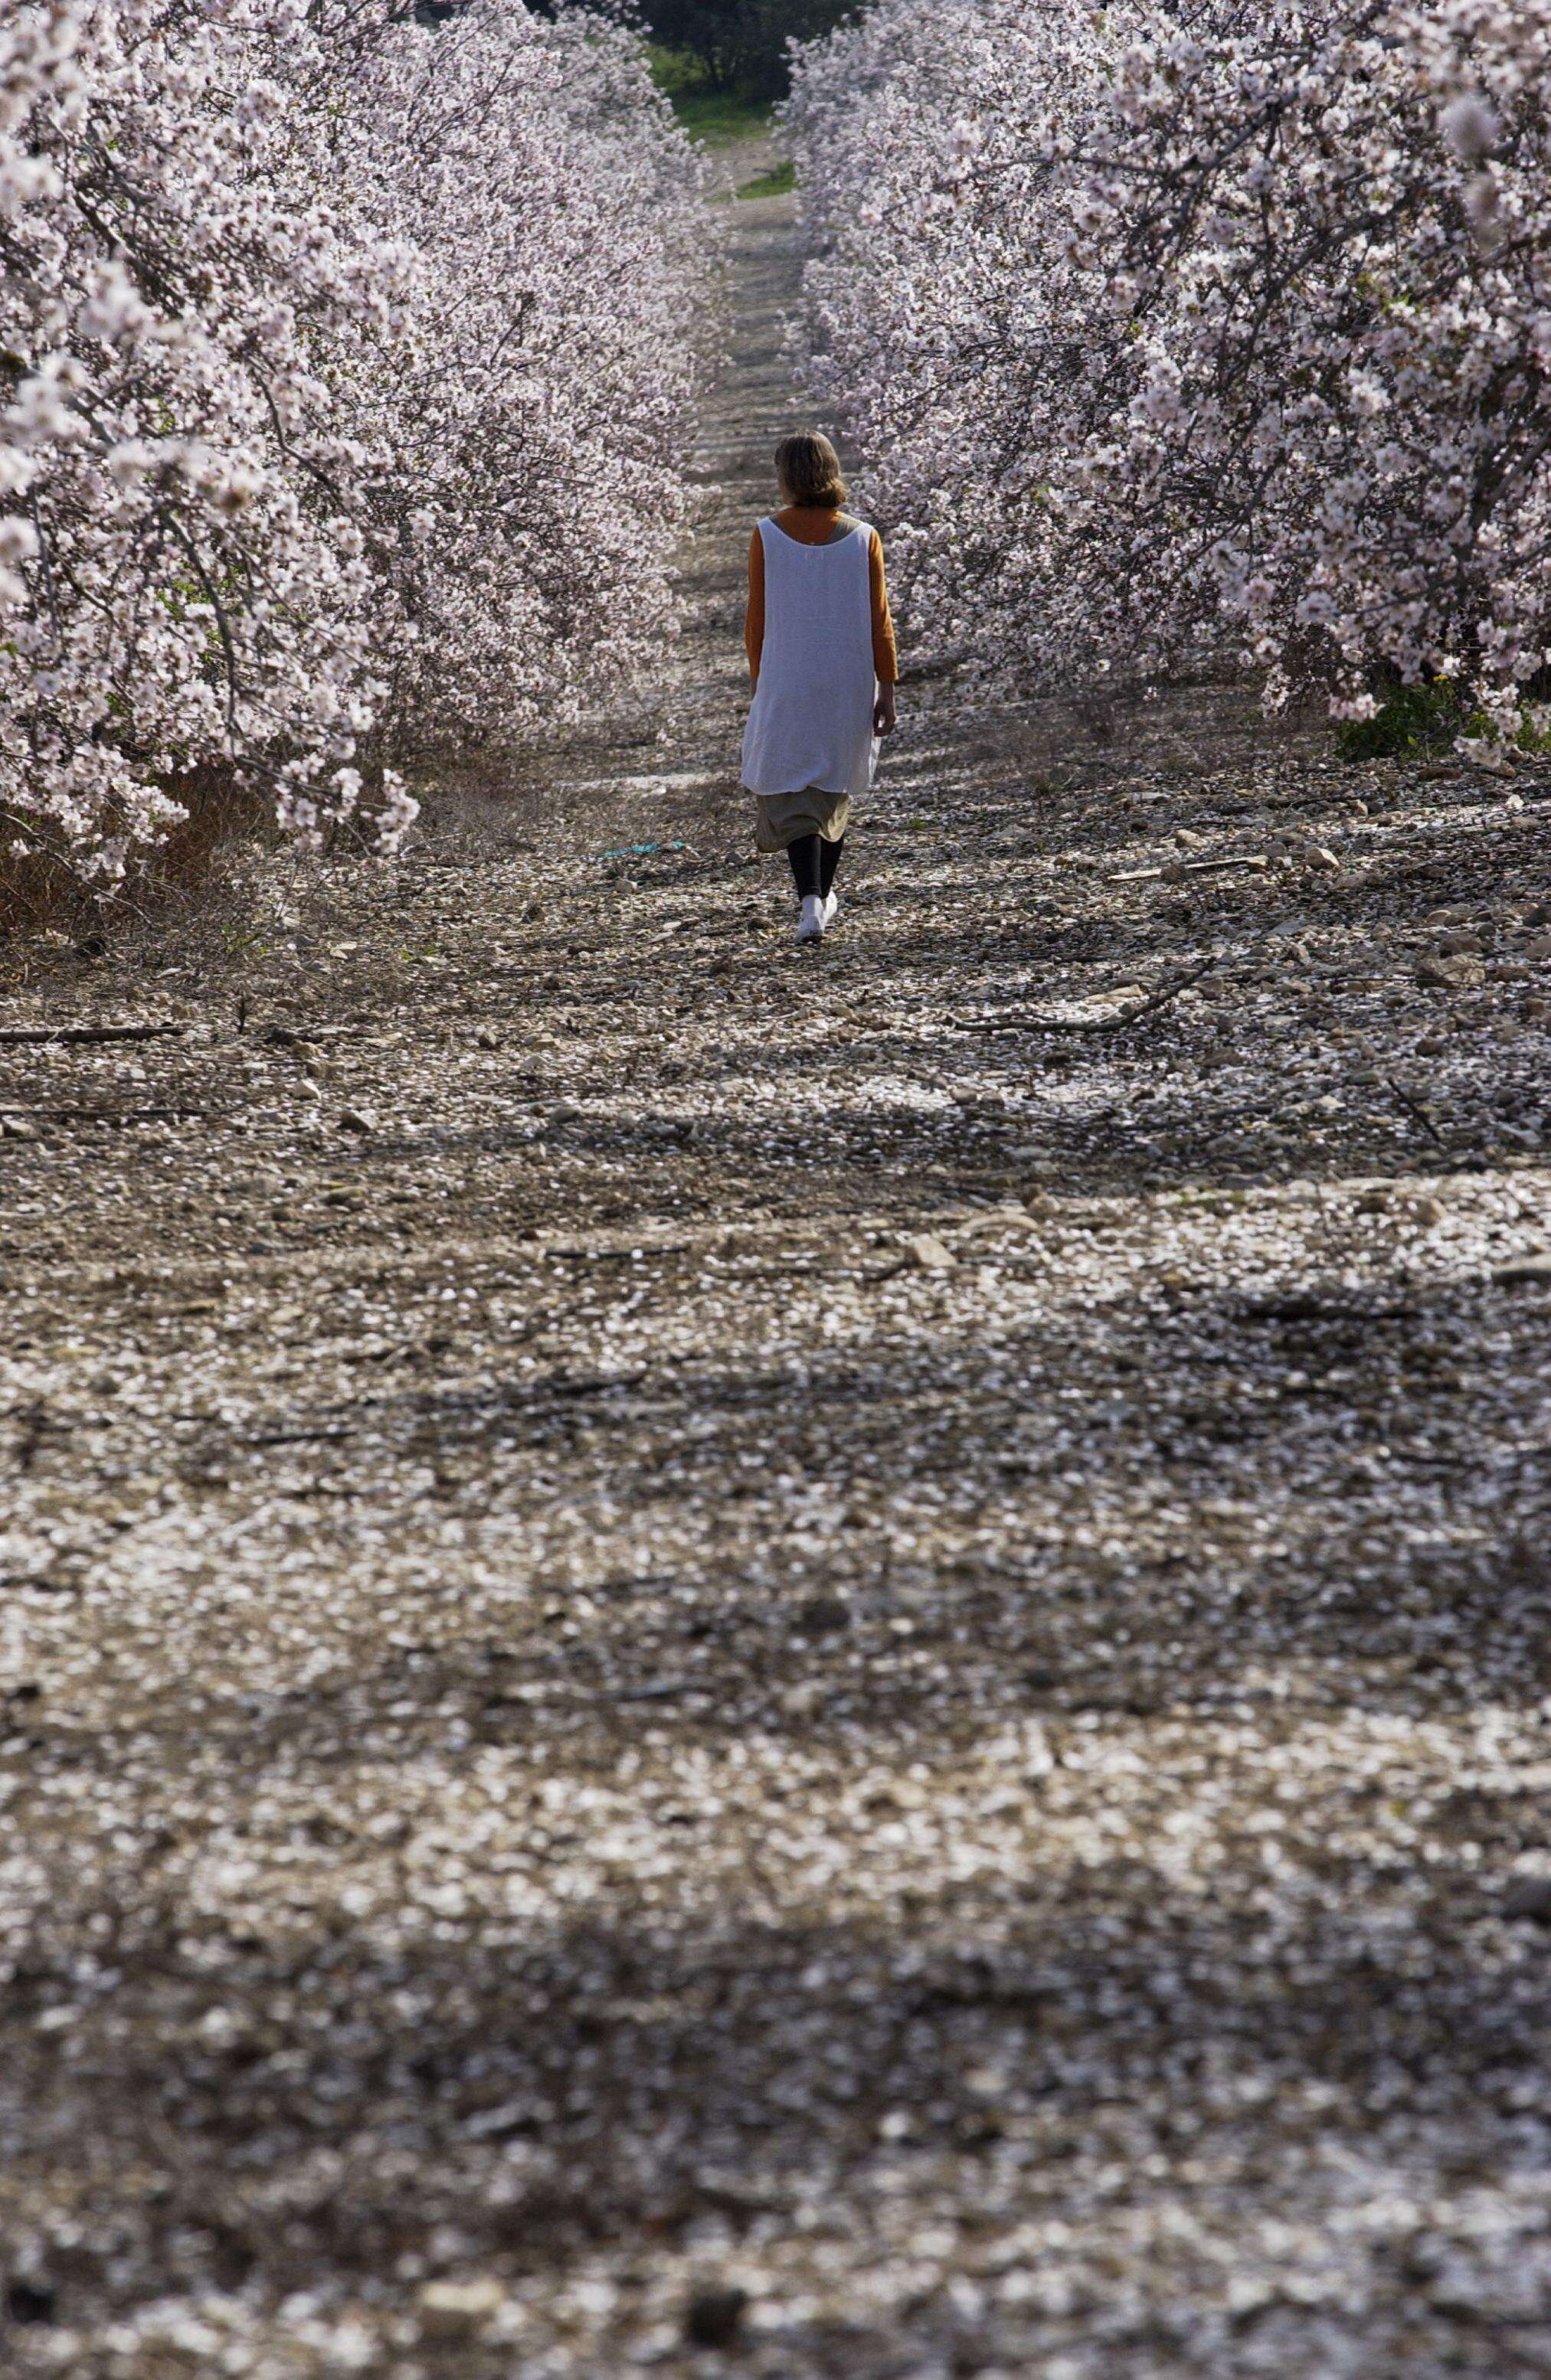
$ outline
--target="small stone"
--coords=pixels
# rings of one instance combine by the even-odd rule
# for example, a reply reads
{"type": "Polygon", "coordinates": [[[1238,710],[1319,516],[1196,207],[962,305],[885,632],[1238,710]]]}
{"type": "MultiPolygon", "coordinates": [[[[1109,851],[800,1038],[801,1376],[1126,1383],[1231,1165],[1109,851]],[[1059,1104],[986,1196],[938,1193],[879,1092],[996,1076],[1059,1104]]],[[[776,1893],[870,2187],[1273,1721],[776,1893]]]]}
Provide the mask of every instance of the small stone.
{"type": "Polygon", "coordinates": [[[17,1140],[32,1141],[38,1138],[37,1128],[29,1121],[20,1117],[0,1117],[0,1132],[6,1137],[17,1140]]]}
{"type": "Polygon", "coordinates": [[[1551,1875],[1540,1876],[1529,1875],[1515,1878],[1508,1886],[1503,1899],[1502,1913],[1505,1918],[1551,1925],[1551,1875]]]}
{"type": "Polygon", "coordinates": [[[684,2318],[684,2335],[690,2345],[713,2349],[732,2347],[740,2335],[749,2301],[748,2292],[738,2286],[700,2290],[689,2301],[684,2318]]]}
{"type": "Polygon", "coordinates": [[[841,1597],[820,1596],[810,1599],[799,1608],[796,1617],[800,1631],[807,1636],[842,1632],[850,1625],[851,1615],[849,1605],[841,1597]]]}
{"type": "Polygon", "coordinates": [[[1478,988],[1485,981],[1485,968],[1481,959],[1464,953],[1454,955],[1428,953],[1419,962],[1416,972],[1417,981],[1425,987],[1454,990],[1478,988]]]}
{"type": "Polygon", "coordinates": [[[1505,1286],[1551,1284],[1551,1254],[1533,1253],[1494,1269],[1492,1278],[1496,1284],[1505,1286]]]}
{"type": "Polygon", "coordinates": [[[463,2342],[475,2338],[506,2303],[507,2293],[502,2285],[492,2277],[466,2283],[436,2282],[425,2285],[420,2291],[418,2304],[419,2326],[423,2338],[443,2342],[463,2342]]]}
{"type": "Polygon", "coordinates": [[[377,1128],[376,1119],[370,1111],[351,1107],[342,1110],[337,1120],[339,1128],[362,1136],[372,1135],[377,1128]]]}
{"type": "MultiPolygon", "coordinates": [[[[1537,1536],[1523,1532],[1510,1538],[1503,1548],[1501,1560],[1501,1575],[1505,1583],[1533,1589],[1539,1595],[1551,1589],[1551,1548],[1537,1536]]],[[[1551,1717],[1551,1705],[1547,1705],[1546,1715],[1551,1717]]]]}
{"type": "Polygon", "coordinates": [[[1329,873],[1340,872],[1341,863],[1337,856],[1326,846],[1310,844],[1303,847],[1301,854],[1304,865],[1317,872],[1329,873]]]}
{"type": "Polygon", "coordinates": [[[956,1268],[957,1260],[952,1252],[941,1239],[933,1234],[923,1232],[909,1236],[903,1244],[906,1255],[918,1269],[926,1272],[942,1272],[956,1268]]]}
{"type": "Polygon", "coordinates": [[[1438,1199],[1430,1196],[1421,1196],[1411,1201],[1410,1210],[1411,1220],[1421,1228],[1431,1228],[1444,1220],[1446,1209],[1438,1199]]]}
{"type": "Polygon", "coordinates": [[[55,2313],[56,2293],[52,2285],[39,2278],[16,2276],[7,2284],[6,2294],[6,2312],[10,2319],[19,2325],[38,2325],[53,2322],[55,2313]]]}

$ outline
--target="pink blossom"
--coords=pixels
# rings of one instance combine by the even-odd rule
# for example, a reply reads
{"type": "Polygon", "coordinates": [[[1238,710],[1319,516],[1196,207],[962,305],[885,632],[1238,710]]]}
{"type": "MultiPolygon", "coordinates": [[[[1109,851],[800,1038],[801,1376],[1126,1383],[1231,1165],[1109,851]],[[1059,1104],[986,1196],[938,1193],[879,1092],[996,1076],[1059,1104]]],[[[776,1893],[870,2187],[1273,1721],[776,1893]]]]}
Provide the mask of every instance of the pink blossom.
{"type": "Polygon", "coordinates": [[[696,381],[701,168],[649,76],[642,42],[613,18],[569,6],[543,20],[514,0],[480,0],[436,29],[385,0],[27,0],[0,24],[0,509],[23,520],[0,559],[0,802],[86,870],[109,875],[176,820],[183,772],[217,766],[265,788],[283,824],[311,841],[360,804],[387,847],[415,814],[396,764],[448,735],[494,739],[577,710],[596,686],[638,668],[674,618],[670,555],[681,500],[660,459],[685,441],[696,381]]]}
{"type": "Polygon", "coordinates": [[[1545,555],[1551,547],[1551,398],[1545,388],[1551,255],[1551,0],[1203,0],[1186,32],[1128,0],[1099,14],[1072,0],[882,0],[856,24],[800,51],[787,117],[814,258],[805,276],[803,334],[814,397],[873,457],[861,493],[890,530],[903,625],[922,659],[1057,685],[1106,662],[1137,675],[1242,655],[1247,621],[1271,699],[1316,685],[1341,716],[1360,716],[1381,673],[1446,673],[1506,735],[1551,647],[1545,555]],[[980,143],[967,163],[957,128],[969,120],[980,143]]]}

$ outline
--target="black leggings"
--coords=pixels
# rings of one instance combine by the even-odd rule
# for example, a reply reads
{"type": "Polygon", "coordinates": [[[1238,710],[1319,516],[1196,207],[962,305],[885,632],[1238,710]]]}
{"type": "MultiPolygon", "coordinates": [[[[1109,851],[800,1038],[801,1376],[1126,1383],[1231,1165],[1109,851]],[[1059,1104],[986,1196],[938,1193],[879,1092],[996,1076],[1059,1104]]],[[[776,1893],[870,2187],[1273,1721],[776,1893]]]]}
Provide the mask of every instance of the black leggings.
{"type": "Polygon", "coordinates": [[[799,899],[811,895],[827,896],[831,889],[844,847],[844,836],[829,841],[813,832],[795,838],[787,847],[799,899]]]}

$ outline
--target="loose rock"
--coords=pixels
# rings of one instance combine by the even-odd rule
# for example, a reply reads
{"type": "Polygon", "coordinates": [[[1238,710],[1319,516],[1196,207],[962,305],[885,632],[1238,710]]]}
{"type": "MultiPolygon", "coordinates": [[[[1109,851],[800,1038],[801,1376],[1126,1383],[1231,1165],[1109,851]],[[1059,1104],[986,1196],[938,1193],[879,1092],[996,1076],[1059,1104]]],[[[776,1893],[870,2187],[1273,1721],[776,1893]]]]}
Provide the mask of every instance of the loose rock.
{"type": "Polygon", "coordinates": [[[438,2281],[422,2286],[419,2298],[419,2320],[421,2336],[429,2341],[460,2344],[477,2338],[507,2302],[507,2291],[497,2280],[487,2278],[463,2283],[438,2281]]]}
{"type": "Polygon", "coordinates": [[[1457,990],[1477,988],[1485,982],[1485,966],[1480,959],[1466,955],[1428,954],[1418,963],[1416,973],[1418,982],[1430,988],[1457,990]]]}
{"type": "Polygon", "coordinates": [[[748,2290],[736,2287],[712,2289],[700,2291],[690,2301],[685,2312],[684,2331],[687,2340],[693,2346],[709,2349],[727,2349],[736,2343],[742,2330],[749,2300],[748,2290]]]}

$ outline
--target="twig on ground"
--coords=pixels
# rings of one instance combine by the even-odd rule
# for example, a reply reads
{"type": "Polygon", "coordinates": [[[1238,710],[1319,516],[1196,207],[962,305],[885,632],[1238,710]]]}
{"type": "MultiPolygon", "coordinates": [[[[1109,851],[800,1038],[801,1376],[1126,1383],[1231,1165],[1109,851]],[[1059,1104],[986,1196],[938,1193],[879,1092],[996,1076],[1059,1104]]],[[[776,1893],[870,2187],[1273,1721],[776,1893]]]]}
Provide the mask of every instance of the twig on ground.
{"type": "Polygon", "coordinates": [[[1105,880],[1113,883],[1162,880],[1172,871],[1193,873],[1240,868],[1262,869],[1270,866],[1267,857],[1258,854],[1237,854],[1215,858],[1170,863],[1166,865],[1110,873],[1105,880]]]}
{"type": "Polygon", "coordinates": [[[327,1427],[299,1428],[258,1433],[246,1441],[250,1449],[264,1449],[293,1444],[335,1442],[347,1439],[358,1434],[352,1427],[327,1427]]]}
{"type": "Polygon", "coordinates": [[[25,1473],[31,1471],[44,1438],[51,1426],[44,1401],[41,1396],[34,1399],[18,1413],[19,1427],[14,1451],[18,1469],[25,1473]]]}
{"type": "Polygon", "coordinates": [[[151,1025],[0,1028],[0,1045],[48,1044],[55,1042],[76,1044],[135,1041],[167,1036],[180,1036],[188,1029],[181,1023],[162,1023],[151,1025]]]}
{"type": "Polygon", "coordinates": [[[1214,955],[1163,988],[1134,1007],[1111,1016],[1075,1019],[1044,1016],[1019,1015],[1001,1020],[948,1019],[953,1030],[971,1033],[1045,1032],[1103,1035],[1121,1031],[1162,1009],[1212,970],[1217,963],[1214,955]]]}
{"type": "Polygon", "coordinates": [[[116,1110],[95,1107],[53,1106],[0,1107],[0,1114],[28,1119],[84,1120],[113,1123],[191,1117],[219,1120],[238,1111],[207,1109],[182,1105],[166,1105],[116,1110]]]}
{"type": "Polygon", "coordinates": [[[1393,1076],[1386,1076],[1386,1080],[1398,1101],[1428,1134],[1435,1145],[1441,1148],[1446,1146],[1444,1138],[1423,1108],[1405,1091],[1393,1076]]]}

